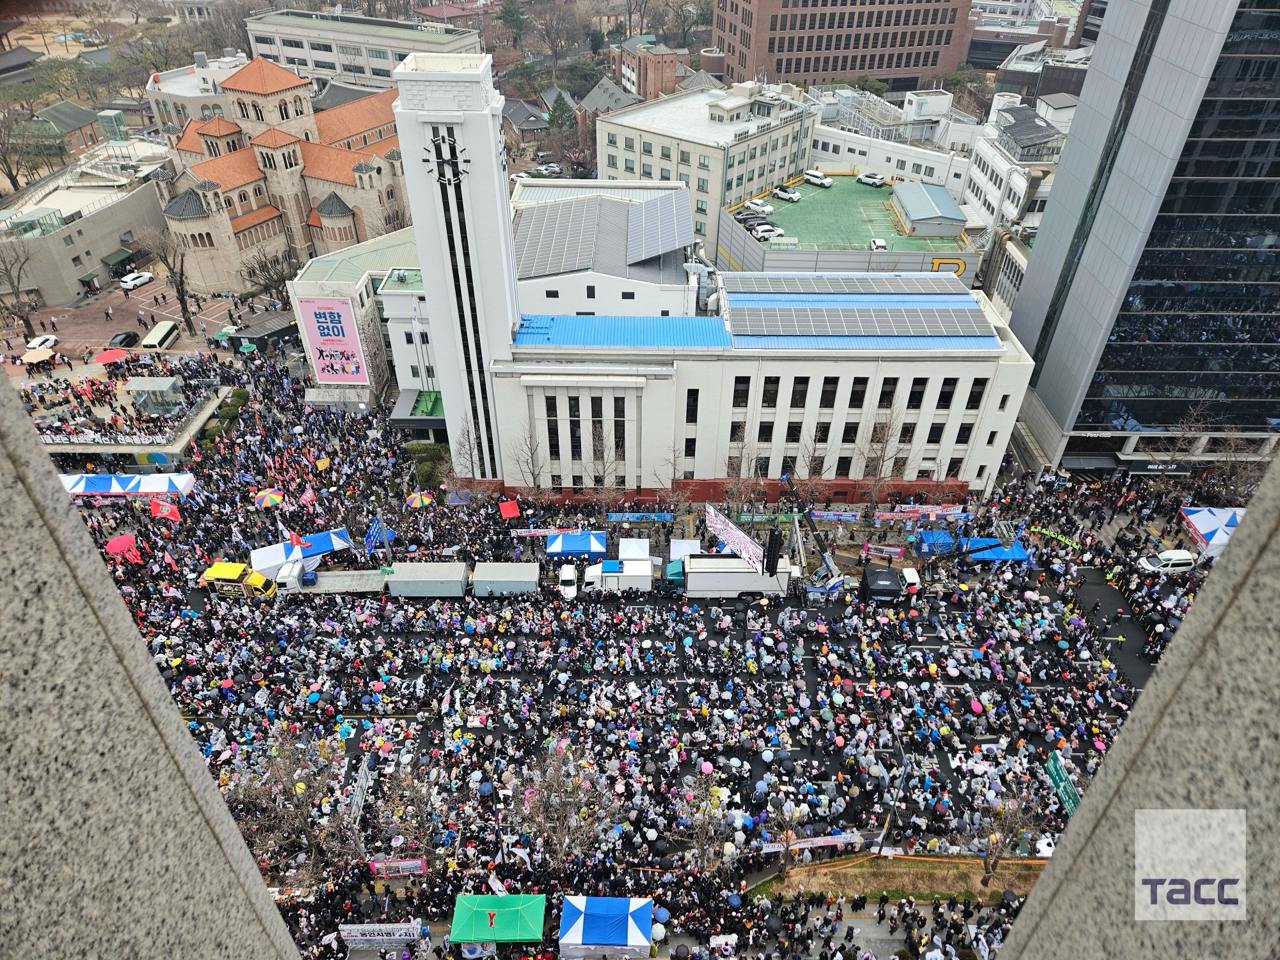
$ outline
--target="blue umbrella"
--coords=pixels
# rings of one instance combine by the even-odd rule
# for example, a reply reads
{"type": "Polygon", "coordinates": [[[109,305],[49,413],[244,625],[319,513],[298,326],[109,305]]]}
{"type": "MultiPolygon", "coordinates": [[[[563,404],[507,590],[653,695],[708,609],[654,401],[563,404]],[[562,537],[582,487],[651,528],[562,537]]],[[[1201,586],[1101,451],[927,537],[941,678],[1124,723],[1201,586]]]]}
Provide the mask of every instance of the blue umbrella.
{"type": "Polygon", "coordinates": [[[742,903],[741,897],[737,894],[732,894],[728,897],[728,901],[731,907],[736,908],[740,907],[742,903]]]}
{"type": "Polygon", "coordinates": [[[667,908],[659,906],[654,911],[654,918],[660,923],[667,923],[670,918],[670,914],[667,908]]]}
{"type": "Polygon", "coordinates": [[[314,691],[309,693],[307,698],[307,702],[314,704],[319,700],[320,696],[319,692],[314,691]]]}

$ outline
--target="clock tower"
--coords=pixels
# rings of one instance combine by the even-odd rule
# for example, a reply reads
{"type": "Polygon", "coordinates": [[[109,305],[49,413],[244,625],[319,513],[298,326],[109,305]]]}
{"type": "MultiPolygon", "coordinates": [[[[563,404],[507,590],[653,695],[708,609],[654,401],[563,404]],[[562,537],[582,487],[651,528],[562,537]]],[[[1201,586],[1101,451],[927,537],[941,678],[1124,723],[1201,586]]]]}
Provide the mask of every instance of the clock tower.
{"type": "Polygon", "coordinates": [[[503,469],[491,363],[510,359],[511,334],[519,319],[508,188],[501,121],[504,99],[493,86],[490,55],[410,54],[393,72],[400,93],[394,110],[424,288],[421,316],[426,317],[455,468],[461,475],[501,480],[503,469]]]}

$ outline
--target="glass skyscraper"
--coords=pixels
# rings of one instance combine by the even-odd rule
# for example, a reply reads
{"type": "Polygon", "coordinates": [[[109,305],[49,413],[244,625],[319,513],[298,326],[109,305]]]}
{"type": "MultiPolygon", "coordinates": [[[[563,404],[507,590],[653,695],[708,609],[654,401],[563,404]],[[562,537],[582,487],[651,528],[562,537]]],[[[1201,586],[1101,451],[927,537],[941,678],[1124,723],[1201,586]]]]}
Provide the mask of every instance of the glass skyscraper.
{"type": "Polygon", "coordinates": [[[1192,459],[1210,459],[1222,435],[1243,435],[1259,454],[1272,450],[1280,411],[1280,0],[1137,0],[1109,9],[1024,285],[1014,306],[1012,327],[1038,363],[1024,417],[1046,455],[1071,465],[1143,467],[1175,447],[1192,459]]]}

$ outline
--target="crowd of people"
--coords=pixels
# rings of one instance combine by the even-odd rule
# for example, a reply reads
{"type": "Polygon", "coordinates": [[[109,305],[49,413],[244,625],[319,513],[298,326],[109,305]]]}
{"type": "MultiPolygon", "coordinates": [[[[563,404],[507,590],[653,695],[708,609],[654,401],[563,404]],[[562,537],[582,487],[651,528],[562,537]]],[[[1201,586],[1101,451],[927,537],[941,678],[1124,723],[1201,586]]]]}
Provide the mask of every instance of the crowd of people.
{"type": "MultiPolygon", "coordinates": [[[[398,559],[538,560],[531,540],[511,537],[511,527],[603,526],[594,508],[522,499],[519,520],[503,520],[489,496],[447,497],[410,510],[404,497],[416,487],[398,434],[382,412],[350,413],[306,405],[303,386],[267,357],[242,364],[205,358],[168,361],[187,378],[244,386],[252,397],[222,435],[199,444],[189,465],[197,484],[174,515],[156,516],[139,500],[82,507],[85,522],[100,546],[121,532],[136,535],[136,555],[106,557],[131,613],[270,884],[285,889],[281,906],[305,957],[344,957],[339,922],[448,920],[456,893],[492,891],[654,897],[670,914],[669,935],[706,945],[714,935],[737,934],[750,955],[865,957],[852,921],[831,923],[835,902],[752,899],[746,885],[779,858],[763,845],[782,843],[802,863],[821,851],[880,844],[907,852],[982,853],[1002,811],[1025,815],[1009,852],[1048,853],[1068,817],[1044,767],[1056,753],[1083,791],[1124,724],[1135,698],[1135,679],[1119,666],[1122,626],[1159,608],[1166,623],[1192,603],[1200,578],[1133,577],[1152,526],[1192,494],[1126,476],[1088,483],[1016,475],[968,506],[971,534],[1016,520],[1034,549],[1027,563],[995,565],[931,557],[921,592],[902,604],[865,603],[853,592],[811,605],[798,596],[752,605],[703,603],[672,594],[564,600],[549,577],[541,593],[527,596],[430,598],[315,593],[265,600],[205,593],[196,582],[207,565],[289,536],[346,526],[357,546],[329,562],[377,567],[358,542],[376,515],[394,532],[398,559]],[[1090,567],[1136,596],[1132,612],[1080,599],[1090,567]],[[382,888],[369,865],[387,858],[422,858],[428,871],[382,888]],[[254,509],[254,492],[271,486],[285,491],[276,507],[254,509]],[[842,846],[814,848],[799,841],[843,835],[842,846]],[[545,815],[549,804],[575,813],[563,823],[545,815]]],[[[997,943],[1017,909],[1008,901],[993,905],[899,903],[891,908],[910,956],[946,956],[978,930],[997,943]]]]}

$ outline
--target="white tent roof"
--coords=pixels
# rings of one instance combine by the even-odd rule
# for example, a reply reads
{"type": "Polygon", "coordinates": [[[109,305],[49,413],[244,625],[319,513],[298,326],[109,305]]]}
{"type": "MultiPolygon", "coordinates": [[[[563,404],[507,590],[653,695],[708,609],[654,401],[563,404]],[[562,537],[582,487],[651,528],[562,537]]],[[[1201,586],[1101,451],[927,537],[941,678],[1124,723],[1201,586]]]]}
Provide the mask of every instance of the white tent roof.
{"type": "Polygon", "coordinates": [[[650,560],[650,542],[648,538],[621,538],[619,541],[618,560],[650,560]]]}
{"type": "Polygon", "coordinates": [[[1237,508],[1199,507],[1185,507],[1182,511],[1184,523],[1192,537],[1205,555],[1209,557],[1217,557],[1224,551],[1235,529],[1243,518],[1246,510],[1237,508]]]}

